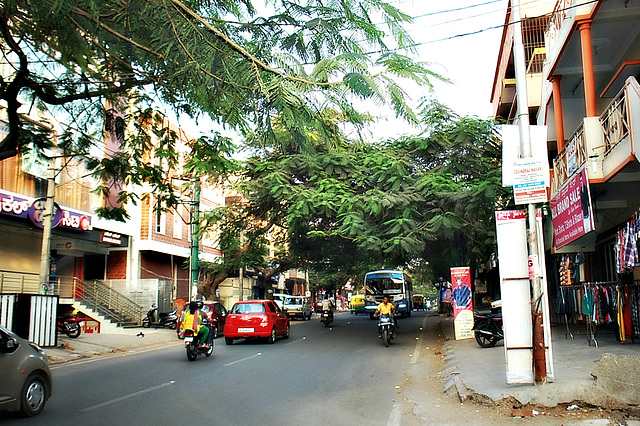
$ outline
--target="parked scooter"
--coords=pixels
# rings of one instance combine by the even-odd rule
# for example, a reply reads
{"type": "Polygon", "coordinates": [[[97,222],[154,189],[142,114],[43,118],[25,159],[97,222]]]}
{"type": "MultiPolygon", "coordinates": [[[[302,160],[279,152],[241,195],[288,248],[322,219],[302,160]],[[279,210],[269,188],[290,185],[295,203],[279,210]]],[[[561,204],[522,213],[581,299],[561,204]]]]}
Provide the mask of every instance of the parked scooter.
{"type": "Polygon", "coordinates": [[[191,329],[186,329],[184,335],[185,346],[186,350],[186,354],[189,361],[193,361],[196,360],[199,354],[203,354],[207,357],[211,356],[214,351],[213,337],[213,330],[211,330],[210,324],[207,320],[204,326],[209,327],[210,331],[208,335],[206,343],[209,347],[202,347],[200,344],[199,339],[196,333],[191,329]]]}
{"type": "Polygon", "coordinates": [[[331,323],[332,321],[333,323],[333,313],[329,310],[323,310],[321,318],[321,322],[326,326],[324,327],[329,327],[331,323]]]}
{"type": "Polygon", "coordinates": [[[84,320],[80,318],[65,316],[67,317],[57,317],[57,332],[65,334],[71,338],[76,338],[80,336],[81,332],[81,328],[84,320]]]}
{"type": "Polygon", "coordinates": [[[492,302],[492,313],[482,314],[476,313],[474,316],[474,325],[473,329],[475,333],[475,338],[478,344],[483,348],[487,348],[495,346],[497,342],[503,339],[503,326],[501,308],[501,301],[500,300],[492,302]]]}
{"type": "Polygon", "coordinates": [[[386,347],[388,347],[393,339],[393,322],[394,320],[392,316],[388,314],[381,314],[379,317],[378,326],[381,332],[382,339],[386,347]]]}
{"type": "Polygon", "coordinates": [[[156,328],[163,327],[167,327],[171,329],[176,329],[177,325],[178,318],[177,314],[175,310],[169,313],[159,313],[159,318],[156,318],[156,314],[158,310],[158,306],[154,303],[151,307],[146,316],[142,322],[143,327],[148,328],[152,326],[156,328]]]}

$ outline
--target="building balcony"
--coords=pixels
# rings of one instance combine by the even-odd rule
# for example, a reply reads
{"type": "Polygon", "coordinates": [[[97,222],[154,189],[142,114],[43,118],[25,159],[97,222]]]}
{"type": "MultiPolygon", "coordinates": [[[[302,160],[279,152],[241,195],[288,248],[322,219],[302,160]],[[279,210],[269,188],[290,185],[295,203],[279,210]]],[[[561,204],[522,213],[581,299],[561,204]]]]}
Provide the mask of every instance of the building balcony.
{"type": "Polygon", "coordinates": [[[586,165],[590,183],[603,183],[609,181],[629,163],[637,160],[637,156],[640,152],[640,131],[631,129],[640,129],[640,86],[634,77],[630,77],[626,81],[625,85],[599,117],[586,117],[570,138],[565,147],[553,161],[553,176],[551,184],[551,195],[553,196],[572,175],[586,165]]]}
{"type": "Polygon", "coordinates": [[[572,35],[576,17],[585,16],[590,16],[595,8],[598,7],[599,2],[585,2],[582,0],[558,0],[556,4],[548,24],[545,34],[545,44],[548,64],[555,64],[558,58],[561,54],[565,45],[572,35]]]}

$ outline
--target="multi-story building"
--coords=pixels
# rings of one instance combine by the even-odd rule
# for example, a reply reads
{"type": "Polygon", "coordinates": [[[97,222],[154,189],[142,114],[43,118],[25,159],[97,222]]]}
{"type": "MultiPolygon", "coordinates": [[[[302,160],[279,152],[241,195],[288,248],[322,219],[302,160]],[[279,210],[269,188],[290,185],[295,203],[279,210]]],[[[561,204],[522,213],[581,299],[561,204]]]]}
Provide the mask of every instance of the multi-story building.
{"type": "MultiPolygon", "coordinates": [[[[521,17],[525,52],[531,123],[549,126],[547,136],[550,162],[553,166],[550,193],[550,216],[545,237],[550,295],[553,299],[561,288],[570,292],[573,284],[610,294],[631,295],[638,291],[637,281],[640,275],[637,265],[638,213],[640,209],[640,69],[640,5],[626,0],[559,0],[554,3],[540,0],[523,2],[521,17]]],[[[511,25],[505,25],[492,96],[495,114],[513,123],[516,106],[512,55],[513,31],[511,25]]],[[[508,12],[506,23],[512,22],[508,12]]]]}
{"type": "MultiPolygon", "coordinates": [[[[122,296],[116,304],[122,306],[125,311],[117,321],[138,323],[151,303],[158,303],[161,312],[171,310],[175,299],[189,299],[189,260],[191,252],[190,229],[192,199],[185,198],[184,203],[162,211],[155,210],[156,197],[148,187],[128,188],[137,192],[142,201],[126,206],[131,219],[124,223],[100,218],[93,212],[113,201],[93,192],[97,185],[82,163],[69,158],[61,158],[56,161],[55,199],[59,213],[54,219],[51,241],[49,289],[40,282],[41,255],[43,236],[41,215],[47,190],[48,165],[37,164],[26,155],[21,154],[0,162],[0,231],[5,238],[0,251],[0,293],[40,294],[45,292],[59,294],[61,304],[73,305],[100,322],[103,330],[108,326],[106,312],[97,312],[80,303],[101,293],[105,298],[113,298],[116,293],[122,296]]],[[[200,211],[210,210],[224,203],[222,190],[203,183],[200,198],[200,211]]],[[[214,235],[206,235],[199,242],[200,259],[210,261],[221,255],[214,235]]],[[[188,154],[189,136],[166,120],[163,125],[174,131],[178,138],[177,149],[184,155],[188,154]]],[[[113,135],[106,133],[104,141],[94,141],[102,152],[112,152],[117,145],[113,135]]],[[[0,121],[0,138],[6,134],[6,121],[0,121]]],[[[110,312],[111,318],[120,316],[117,312],[110,312]]]]}

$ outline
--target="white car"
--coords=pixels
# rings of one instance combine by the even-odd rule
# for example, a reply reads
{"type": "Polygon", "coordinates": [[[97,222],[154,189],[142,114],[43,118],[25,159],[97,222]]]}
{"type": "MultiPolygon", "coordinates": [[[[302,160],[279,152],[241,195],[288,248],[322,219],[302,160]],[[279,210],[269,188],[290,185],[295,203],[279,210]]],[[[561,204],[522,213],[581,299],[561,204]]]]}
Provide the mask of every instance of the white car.
{"type": "Polygon", "coordinates": [[[311,304],[309,298],[304,296],[286,296],[283,302],[284,310],[288,318],[300,318],[304,320],[312,319],[311,318],[312,313],[311,308],[311,304]]]}

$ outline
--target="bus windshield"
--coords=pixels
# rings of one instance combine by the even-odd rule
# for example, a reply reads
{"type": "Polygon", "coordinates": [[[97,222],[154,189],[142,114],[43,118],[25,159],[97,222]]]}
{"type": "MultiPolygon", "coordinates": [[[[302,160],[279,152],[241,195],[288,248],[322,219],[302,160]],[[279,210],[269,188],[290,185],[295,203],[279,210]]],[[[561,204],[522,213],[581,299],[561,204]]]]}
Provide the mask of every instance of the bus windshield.
{"type": "Polygon", "coordinates": [[[383,294],[392,294],[403,293],[403,277],[401,272],[379,272],[377,273],[368,274],[366,278],[365,287],[366,294],[374,295],[383,294]]]}

